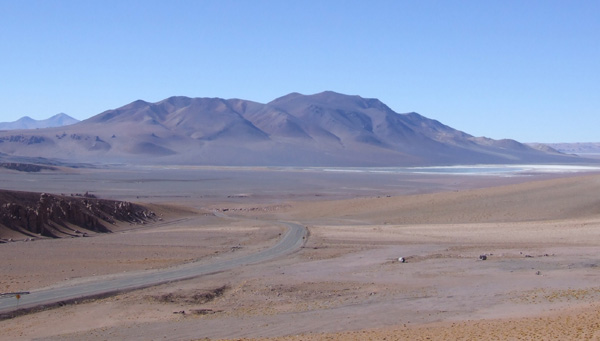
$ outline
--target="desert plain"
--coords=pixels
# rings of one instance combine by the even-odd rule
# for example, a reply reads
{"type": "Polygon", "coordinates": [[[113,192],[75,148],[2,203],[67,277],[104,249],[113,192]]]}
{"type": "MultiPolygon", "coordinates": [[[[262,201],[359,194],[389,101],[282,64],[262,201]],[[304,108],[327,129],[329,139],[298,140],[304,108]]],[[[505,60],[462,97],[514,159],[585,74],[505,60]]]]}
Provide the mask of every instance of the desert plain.
{"type": "MultiPolygon", "coordinates": [[[[600,172],[523,172],[512,174],[433,174],[255,167],[113,167],[28,173],[0,170],[2,189],[55,193],[91,193],[99,197],[140,203],[153,210],[161,219],[144,225],[117,224],[112,233],[91,235],[87,238],[37,239],[33,242],[2,232],[14,241],[0,244],[0,292],[30,291],[165,269],[191,263],[209,263],[224,259],[242,258],[273,246],[286,232],[285,221],[305,226],[309,233],[301,248],[282,257],[180,281],[123,292],[103,298],[85,300],[0,321],[0,340],[153,340],[252,339],[295,340],[483,340],[595,340],[600,339],[600,172]]],[[[3,297],[16,303],[15,297],[3,297]]]]}

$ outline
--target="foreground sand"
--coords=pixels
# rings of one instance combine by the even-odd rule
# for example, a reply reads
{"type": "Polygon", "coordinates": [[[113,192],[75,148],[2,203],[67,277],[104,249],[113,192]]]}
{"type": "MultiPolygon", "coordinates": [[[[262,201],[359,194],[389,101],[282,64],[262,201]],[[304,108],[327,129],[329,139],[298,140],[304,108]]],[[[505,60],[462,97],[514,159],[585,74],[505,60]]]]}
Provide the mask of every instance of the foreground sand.
{"type": "Polygon", "coordinates": [[[600,176],[592,175],[532,182],[489,188],[403,196],[376,196],[345,200],[261,202],[234,200],[216,204],[210,201],[178,202],[182,210],[160,225],[121,234],[82,239],[1,245],[0,255],[9,262],[2,262],[2,286],[11,290],[32,289],[91,276],[162,267],[189,261],[209,261],[214,257],[234,257],[272,245],[283,228],[276,221],[293,220],[307,225],[311,233],[304,249],[286,258],[195,279],[140,290],[100,300],[58,308],[0,322],[3,338],[72,340],[87,339],[172,340],[262,338],[293,340],[346,339],[352,340],[485,339],[600,339],[600,176]],[[211,214],[217,208],[231,217],[224,219],[211,214]],[[398,257],[406,257],[407,263],[398,263],[398,257]]]}
{"type": "Polygon", "coordinates": [[[447,322],[426,324],[412,327],[402,327],[323,334],[306,334],[293,336],[253,339],[258,340],[284,341],[293,340],[386,340],[390,341],[399,340],[596,340],[600,339],[600,307],[596,304],[572,309],[563,309],[558,312],[553,312],[533,317],[505,318],[497,319],[472,320],[456,322],[447,322]]]}

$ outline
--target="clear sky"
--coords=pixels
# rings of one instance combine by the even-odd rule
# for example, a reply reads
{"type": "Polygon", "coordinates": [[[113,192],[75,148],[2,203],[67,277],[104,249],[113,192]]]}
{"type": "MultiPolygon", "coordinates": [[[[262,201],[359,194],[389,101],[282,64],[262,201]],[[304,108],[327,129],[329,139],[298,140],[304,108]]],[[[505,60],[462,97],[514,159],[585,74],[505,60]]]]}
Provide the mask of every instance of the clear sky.
{"type": "Polygon", "coordinates": [[[264,103],[291,92],[311,94],[327,90],[380,99],[398,113],[414,111],[470,134],[495,138],[512,138],[524,142],[600,142],[600,1],[504,0],[443,1],[411,0],[373,1],[300,0],[178,1],[77,0],[61,1],[0,0],[0,121],[12,121],[26,115],[41,120],[62,111],[81,120],[139,99],[155,102],[171,96],[241,98],[264,103]]]}

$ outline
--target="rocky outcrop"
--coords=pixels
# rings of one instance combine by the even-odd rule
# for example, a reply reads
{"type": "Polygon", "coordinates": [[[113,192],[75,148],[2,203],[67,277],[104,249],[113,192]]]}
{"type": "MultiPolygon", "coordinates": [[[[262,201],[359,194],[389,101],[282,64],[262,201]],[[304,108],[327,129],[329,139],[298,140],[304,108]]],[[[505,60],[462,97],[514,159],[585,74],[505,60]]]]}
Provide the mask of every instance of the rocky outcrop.
{"type": "Polygon", "coordinates": [[[38,193],[7,191],[0,191],[0,224],[9,230],[16,231],[26,236],[35,237],[43,236],[53,238],[72,236],[84,236],[91,232],[100,233],[107,233],[112,231],[111,227],[119,223],[142,224],[156,219],[156,215],[151,211],[139,205],[128,202],[98,199],[87,196],[69,196],[38,193]]]}
{"type": "Polygon", "coordinates": [[[45,139],[43,136],[27,135],[21,134],[19,135],[14,135],[4,136],[0,137],[0,143],[4,142],[8,142],[19,143],[27,145],[37,144],[41,143],[45,141],[45,139]]]}

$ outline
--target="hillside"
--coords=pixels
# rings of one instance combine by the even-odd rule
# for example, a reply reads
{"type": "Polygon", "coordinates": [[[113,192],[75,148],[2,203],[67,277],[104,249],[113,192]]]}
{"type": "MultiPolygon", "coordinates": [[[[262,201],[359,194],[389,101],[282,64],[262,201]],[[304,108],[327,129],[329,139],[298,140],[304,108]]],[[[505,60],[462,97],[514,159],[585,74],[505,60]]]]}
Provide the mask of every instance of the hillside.
{"type": "Polygon", "coordinates": [[[113,110],[109,110],[76,124],[58,128],[0,132],[0,152],[11,156],[44,157],[76,162],[117,162],[145,164],[245,165],[314,166],[412,166],[454,164],[524,163],[539,162],[572,162],[580,159],[550,150],[539,150],[512,140],[494,140],[482,137],[475,137],[415,113],[398,114],[377,99],[370,99],[331,92],[325,92],[313,95],[290,94],[264,104],[238,99],[171,97],[155,103],[139,100],[113,110]]]}

